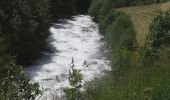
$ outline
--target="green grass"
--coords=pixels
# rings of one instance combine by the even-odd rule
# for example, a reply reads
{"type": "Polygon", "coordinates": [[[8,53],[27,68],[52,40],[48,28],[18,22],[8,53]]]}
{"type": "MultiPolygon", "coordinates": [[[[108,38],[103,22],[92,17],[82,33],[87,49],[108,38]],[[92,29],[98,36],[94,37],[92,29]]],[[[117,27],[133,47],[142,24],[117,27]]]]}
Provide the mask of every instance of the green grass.
{"type": "Polygon", "coordinates": [[[117,68],[112,72],[107,72],[105,76],[95,80],[87,84],[85,98],[87,100],[169,100],[170,98],[170,85],[169,87],[170,81],[170,70],[169,66],[170,66],[169,60],[161,59],[158,60],[154,65],[155,66],[145,67],[140,65],[140,61],[138,57],[139,52],[130,52],[126,50],[125,50],[119,55],[124,55],[124,61],[128,61],[130,63],[120,61],[125,64],[117,68]]]}
{"type": "Polygon", "coordinates": [[[170,48],[166,46],[162,46],[157,50],[160,57],[154,61],[155,62],[150,63],[151,61],[144,58],[145,50],[147,49],[144,43],[147,41],[146,36],[150,32],[149,27],[154,17],[158,15],[160,10],[164,10],[170,7],[170,2],[162,4],[156,4],[144,6],[131,7],[121,8],[117,10],[110,11],[110,12],[102,22],[101,20],[99,24],[103,32],[105,32],[105,38],[108,44],[113,50],[109,53],[109,58],[111,61],[111,66],[112,70],[105,73],[105,75],[89,82],[85,85],[86,90],[83,95],[84,100],[170,100],[170,48]],[[137,40],[137,44],[140,48],[135,48],[136,44],[135,43],[135,39],[137,40]],[[125,14],[119,11],[125,12],[125,14]],[[150,64],[145,64],[145,62],[150,64]],[[132,41],[129,43],[127,42],[132,41]]]}

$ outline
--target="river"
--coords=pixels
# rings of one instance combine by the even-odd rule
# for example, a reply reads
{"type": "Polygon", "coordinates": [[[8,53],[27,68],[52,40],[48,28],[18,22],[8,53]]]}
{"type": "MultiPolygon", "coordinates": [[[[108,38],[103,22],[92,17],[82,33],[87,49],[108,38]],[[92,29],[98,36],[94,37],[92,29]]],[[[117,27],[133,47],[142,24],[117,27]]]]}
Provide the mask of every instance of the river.
{"type": "Polygon", "coordinates": [[[55,23],[49,30],[50,30],[51,34],[48,40],[49,45],[50,45],[54,48],[55,52],[50,54],[51,53],[44,52],[44,55],[46,55],[39,60],[32,66],[26,69],[26,71],[32,80],[39,83],[40,84],[40,88],[43,92],[42,96],[38,97],[37,98],[41,100],[51,100],[57,96],[59,97],[64,94],[63,93],[63,89],[69,86],[68,77],[70,65],[73,57],[76,69],[80,69],[83,76],[84,82],[92,79],[95,77],[103,74],[105,70],[110,70],[109,63],[106,59],[105,54],[108,50],[105,43],[103,38],[104,38],[98,31],[98,25],[94,22],[93,22],[91,17],[87,15],[77,15],[72,17],[74,18],[70,19],[64,19],[60,22],[59,23],[55,23]],[[88,67],[84,67],[83,65],[85,62],[88,67]]]}

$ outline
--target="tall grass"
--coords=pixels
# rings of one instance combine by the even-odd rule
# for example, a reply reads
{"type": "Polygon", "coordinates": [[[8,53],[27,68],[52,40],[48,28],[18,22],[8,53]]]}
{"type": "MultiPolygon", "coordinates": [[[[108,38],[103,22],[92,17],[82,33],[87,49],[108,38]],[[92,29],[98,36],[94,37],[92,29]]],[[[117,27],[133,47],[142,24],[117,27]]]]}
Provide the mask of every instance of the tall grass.
{"type": "MultiPolygon", "coordinates": [[[[156,52],[159,57],[150,63],[151,59],[146,60],[148,56],[144,56],[154,52],[155,51],[145,52],[151,48],[146,45],[140,48],[136,48],[135,33],[133,25],[128,15],[121,12],[113,11],[115,10],[110,10],[106,16],[105,14],[105,18],[99,21],[100,31],[104,33],[106,41],[112,50],[109,54],[109,58],[111,61],[111,66],[112,70],[106,73],[103,77],[99,78],[87,83],[85,87],[86,90],[83,95],[84,100],[170,100],[170,49],[167,44],[165,45],[163,44],[157,48],[156,52]],[[148,63],[146,64],[143,63],[148,63]]],[[[163,19],[169,17],[169,14],[162,13],[162,17],[155,19],[151,27],[150,31],[154,34],[158,33],[158,29],[163,36],[164,30],[156,26],[159,26],[162,28],[168,27],[166,34],[170,31],[169,24],[161,23],[163,19]],[[155,25],[156,29],[152,30],[155,25]]],[[[152,39],[152,35],[149,35],[148,42],[151,43],[153,38],[152,39]]],[[[166,23],[170,23],[167,20],[166,23]]],[[[159,39],[159,35],[157,38],[159,39]]]]}
{"type": "Polygon", "coordinates": [[[131,64],[133,56],[133,52],[132,52],[135,45],[135,35],[132,22],[131,21],[129,17],[129,16],[124,13],[112,11],[110,15],[112,15],[113,22],[109,25],[107,26],[105,36],[106,41],[108,41],[108,45],[112,48],[112,50],[109,57],[112,62],[111,63],[112,71],[107,73],[104,77],[100,78],[97,79],[89,83],[87,83],[86,87],[86,91],[84,95],[84,98],[88,100],[112,100],[114,96],[115,100],[118,100],[118,95],[121,90],[125,90],[122,88],[125,86],[117,87],[122,83],[126,83],[127,79],[122,77],[127,74],[126,70],[128,70],[131,66],[133,64],[131,64]]]}

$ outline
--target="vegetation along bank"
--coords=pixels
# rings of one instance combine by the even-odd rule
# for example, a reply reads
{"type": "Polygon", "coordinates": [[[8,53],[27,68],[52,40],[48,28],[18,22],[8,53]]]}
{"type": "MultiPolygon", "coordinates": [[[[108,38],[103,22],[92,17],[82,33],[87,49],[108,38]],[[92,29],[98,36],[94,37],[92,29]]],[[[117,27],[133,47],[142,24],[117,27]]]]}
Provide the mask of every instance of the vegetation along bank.
{"type": "Polygon", "coordinates": [[[112,49],[108,57],[111,61],[111,66],[112,70],[102,77],[94,80],[86,84],[86,91],[82,95],[85,100],[169,100],[170,98],[170,61],[170,49],[169,45],[170,39],[169,40],[170,20],[170,10],[166,10],[170,8],[169,2],[165,1],[159,0],[115,0],[93,0],[91,5],[89,9],[89,14],[94,17],[94,20],[99,24],[99,28],[100,32],[104,35],[108,45],[112,49]],[[164,4],[163,2],[168,2],[164,4]]]}

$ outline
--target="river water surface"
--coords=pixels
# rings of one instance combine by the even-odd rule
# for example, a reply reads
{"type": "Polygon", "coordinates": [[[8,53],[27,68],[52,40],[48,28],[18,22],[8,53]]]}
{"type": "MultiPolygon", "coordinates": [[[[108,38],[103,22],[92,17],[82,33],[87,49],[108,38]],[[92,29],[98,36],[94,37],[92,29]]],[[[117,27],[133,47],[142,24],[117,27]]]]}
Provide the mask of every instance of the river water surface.
{"type": "Polygon", "coordinates": [[[39,83],[40,84],[40,88],[43,92],[42,96],[36,98],[39,99],[52,100],[52,98],[55,98],[54,95],[58,95],[59,96],[63,95],[63,89],[69,86],[68,77],[70,65],[72,58],[74,59],[74,63],[76,68],[81,70],[81,72],[83,75],[84,81],[88,81],[92,79],[97,76],[101,75],[103,74],[105,70],[109,70],[108,62],[105,57],[104,55],[107,51],[105,43],[103,40],[103,36],[99,34],[97,24],[93,22],[91,17],[86,15],[77,15],[72,17],[74,18],[70,19],[64,19],[59,23],[55,23],[50,29],[51,35],[48,40],[49,44],[55,49],[55,52],[51,54],[47,53],[43,53],[47,55],[47,56],[42,57],[34,66],[29,67],[26,71],[32,80],[39,83]],[[87,65],[85,68],[84,63],[87,65]]]}

